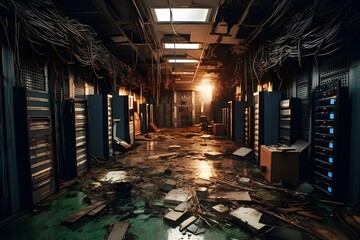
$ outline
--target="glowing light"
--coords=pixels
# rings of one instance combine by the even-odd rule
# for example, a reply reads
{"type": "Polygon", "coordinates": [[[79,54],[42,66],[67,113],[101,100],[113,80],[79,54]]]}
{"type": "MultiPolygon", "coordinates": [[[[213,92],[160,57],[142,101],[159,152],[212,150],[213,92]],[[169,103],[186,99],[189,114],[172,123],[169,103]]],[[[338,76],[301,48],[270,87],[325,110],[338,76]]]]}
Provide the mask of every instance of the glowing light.
{"type": "Polygon", "coordinates": [[[201,101],[208,102],[210,102],[212,99],[212,94],[213,86],[212,86],[209,84],[202,84],[204,85],[200,85],[199,88],[200,93],[201,101]]]}
{"type": "Polygon", "coordinates": [[[173,75],[194,75],[194,72],[191,72],[182,71],[178,72],[172,72],[173,75]]]}
{"type": "Polygon", "coordinates": [[[200,48],[200,44],[198,43],[164,43],[165,50],[166,49],[198,49],[200,48]]]}
{"type": "Polygon", "coordinates": [[[171,63],[197,63],[198,61],[199,60],[189,59],[169,59],[168,62],[171,63]]]}
{"type": "Polygon", "coordinates": [[[171,22],[169,21],[176,22],[207,22],[210,11],[210,9],[206,8],[171,8],[172,16],[170,14],[170,9],[168,8],[157,8],[153,9],[153,13],[155,13],[155,21],[158,22],[171,22]]]}

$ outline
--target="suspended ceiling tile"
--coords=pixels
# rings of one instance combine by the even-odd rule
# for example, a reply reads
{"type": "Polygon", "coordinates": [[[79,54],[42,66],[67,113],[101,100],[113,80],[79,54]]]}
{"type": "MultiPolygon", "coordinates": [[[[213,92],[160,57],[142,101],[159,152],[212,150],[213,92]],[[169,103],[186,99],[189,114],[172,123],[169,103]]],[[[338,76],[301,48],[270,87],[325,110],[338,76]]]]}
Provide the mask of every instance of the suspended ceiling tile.
{"type": "Polygon", "coordinates": [[[188,58],[199,59],[203,51],[202,49],[196,50],[177,50],[165,49],[167,50],[163,50],[163,55],[166,56],[176,56],[178,55],[183,56],[187,56],[188,58]]]}

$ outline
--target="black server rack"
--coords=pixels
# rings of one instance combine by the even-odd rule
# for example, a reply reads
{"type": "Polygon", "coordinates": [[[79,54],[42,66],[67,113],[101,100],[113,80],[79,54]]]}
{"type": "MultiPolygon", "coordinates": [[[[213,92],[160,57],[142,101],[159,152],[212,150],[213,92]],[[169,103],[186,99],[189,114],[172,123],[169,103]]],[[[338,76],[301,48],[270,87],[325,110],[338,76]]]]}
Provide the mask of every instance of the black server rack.
{"type": "Polygon", "coordinates": [[[7,199],[7,196],[9,196],[9,179],[6,173],[9,173],[7,169],[8,169],[8,165],[6,162],[5,150],[7,146],[5,144],[6,141],[3,141],[7,137],[5,135],[6,125],[4,120],[5,118],[4,111],[4,107],[3,102],[4,104],[4,100],[3,98],[5,94],[4,93],[2,83],[2,79],[0,79],[0,132],[0,138],[2,141],[0,141],[0,163],[2,167],[0,169],[0,222],[9,216],[12,212],[12,211],[9,199],[7,199]]]}
{"type": "Polygon", "coordinates": [[[97,157],[101,157],[107,159],[111,156],[113,152],[112,143],[113,135],[112,114],[111,95],[87,95],[88,105],[89,131],[90,144],[89,147],[89,153],[97,157]]]}
{"type": "Polygon", "coordinates": [[[224,125],[225,134],[228,135],[229,121],[229,108],[222,108],[222,122],[224,125]]]}
{"type": "Polygon", "coordinates": [[[63,116],[64,128],[65,129],[64,134],[65,157],[61,164],[61,176],[64,178],[74,178],[83,174],[88,171],[88,159],[87,122],[87,103],[85,100],[81,101],[73,100],[66,100],[64,104],[63,112],[63,116]]]}
{"type": "Polygon", "coordinates": [[[148,133],[149,119],[149,104],[143,103],[144,104],[140,104],[140,109],[141,127],[141,133],[144,134],[148,133]]]}
{"type": "Polygon", "coordinates": [[[348,125],[349,113],[348,87],[341,87],[341,81],[334,81],[314,88],[312,94],[312,140],[311,144],[312,148],[312,176],[315,187],[320,190],[326,193],[332,198],[340,200],[345,200],[348,191],[349,153],[349,129],[348,125]]]}
{"type": "Polygon", "coordinates": [[[244,139],[245,131],[244,133],[245,127],[245,114],[244,110],[246,105],[246,102],[242,101],[234,101],[233,104],[233,109],[232,114],[233,118],[232,125],[232,139],[237,142],[241,144],[244,144],[244,139]]]}
{"type": "Polygon", "coordinates": [[[116,125],[116,131],[115,136],[126,142],[131,145],[133,145],[135,141],[134,118],[133,97],[131,96],[121,96],[117,95],[116,97],[114,94],[113,99],[113,118],[116,125]]]}
{"type": "MultiPolygon", "coordinates": [[[[172,114],[173,108],[172,104],[168,103],[160,103],[158,107],[159,117],[158,119],[159,127],[171,127],[173,123],[172,122],[172,114]]],[[[191,118],[188,120],[191,121],[191,118]]]]}
{"type": "Polygon", "coordinates": [[[302,130],[301,123],[302,119],[301,118],[301,98],[289,98],[291,99],[280,100],[280,115],[279,138],[279,143],[284,144],[289,146],[301,138],[301,128],[302,130]]]}
{"type": "Polygon", "coordinates": [[[29,200],[28,206],[35,204],[52,194],[56,191],[55,182],[54,160],[53,147],[53,140],[50,103],[49,97],[49,93],[45,91],[37,91],[29,90],[23,87],[14,87],[14,103],[17,107],[14,116],[17,154],[19,169],[19,174],[22,181],[21,187],[22,187],[21,193],[23,197],[29,200]]]}
{"type": "Polygon", "coordinates": [[[244,145],[249,148],[252,148],[253,146],[253,131],[254,133],[253,126],[253,120],[252,122],[253,116],[253,107],[250,107],[248,104],[244,109],[244,145]]]}
{"type": "Polygon", "coordinates": [[[279,135],[278,129],[279,127],[279,108],[281,97],[281,92],[255,92],[254,95],[254,148],[255,158],[259,164],[260,154],[260,149],[261,145],[270,145],[278,143],[279,135]]]}
{"type": "Polygon", "coordinates": [[[228,124],[226,130],[227,136],[231,139],[233,139],[233,104],[234,106],[233,101],[229,101],[228,104],[228,124]]]}

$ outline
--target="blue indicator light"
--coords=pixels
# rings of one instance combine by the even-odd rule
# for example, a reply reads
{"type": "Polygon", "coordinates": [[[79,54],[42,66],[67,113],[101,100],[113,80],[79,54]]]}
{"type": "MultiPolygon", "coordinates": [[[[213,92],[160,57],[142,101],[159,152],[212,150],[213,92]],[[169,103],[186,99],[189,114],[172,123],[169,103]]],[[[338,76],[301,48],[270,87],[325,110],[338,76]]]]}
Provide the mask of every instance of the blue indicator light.
{"type": "Polygon", "coordinates": [[[330,134],[334,134],[334,128],[330,128],[329,131],[330,134]]]}
{"type": "Polygon", "coordinates": [[[329,157],[328,161],[330,162],[328,163],[333,163],[333,158],[331,157],[329,157]]]}
{"type": "Polygon", "coordinates": [[[327,191],[331,193],[332,192],[332,188],[330,187],[329,186],[327,190],[329,190],[327,191]]]}
{"type": "Polygon", "coordinates": [[[334,113],[330,113],[330,119],[334,119],[334,115],[335,117],[334,113]]]}
{"type": "Polygon", "coordinates": [[[330,99],[330,105],[334,105],[335,103],[335,99],[330,99]]]}
{"type": "Polygon", "coordinates": [[[333,148],[333,143],[331,141],[329,144],[329,148],[333,148]]]}
{"type": "Polygon", "coordinates": [[[328,172],[328,177],[331,178],[332,178],[332,174],[333,176],[332,172],[328,172]]]}

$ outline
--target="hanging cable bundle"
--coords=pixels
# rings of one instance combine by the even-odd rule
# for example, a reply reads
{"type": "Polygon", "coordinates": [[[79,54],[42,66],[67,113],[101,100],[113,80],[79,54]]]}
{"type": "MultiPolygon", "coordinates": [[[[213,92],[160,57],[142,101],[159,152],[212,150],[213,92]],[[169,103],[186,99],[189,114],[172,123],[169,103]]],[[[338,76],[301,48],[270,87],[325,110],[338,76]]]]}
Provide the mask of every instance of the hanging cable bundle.
{"type": "Polygon", "coordinates": [[[107,75],[112,76],[114,75],[121,78],[130,73],[130,67],[113,56],[109,50],[102,45],[96,34],[88,25],[82,24],[76,20],[68,17],[58,8],[52,0],[35,0],[26,2],[18,0],[0,0],[0,6],[9,10],[13,10],[15,14],[15,21],[20,21],[14,25],[20,29],[22,34],[29,42],[35,52],[42,55],[46,54],[39,49],[44,46],[51,46],[62,61],[71,64],[78,63],[84,66],[90,66],[98,78],[102,78],[107,75]],[[113,62],[117,63],[115,67],[111,66],[113,62]]]}
{"type": "MultiPolygon", "coordinates": [[[[295,14],[285,11],[291,9],[294,0],[288,0],[280,3],[275,7],[276,11],[262,24],[255,30],[248,39],[248,43],[252,42],[260,36],[264,36],[264,34],[259,34],[267,27],[274,32],[277,32],[273,29],[282,29],[275,39],[270,39],[266,41],[258,39],[256,46],[252,48],[253,54],[248,55],[252,60],[252,70],[259,81],[269,69],[280,67],[287,59],[297,59],[301,67],[301,59],[310,56],[323,56],[330,55],[344,47],[351,37],[351,31],[344,30],[353,24],[355,19],[359,19],[359,14],[355,12],[351,7],[353,2],[350,0],[345,2],[335,2],[331,4],[324,0],[315,1],[310,5],[305,6],[302,11],[295,14]],[[284,19],[288,19],[286,25],[274,25],[284,22],[284,19]],[[288,16],[293,15],[289,21],[288,16]]],[[[291,11],[299,10],[295,8],[291,11]]]]}

